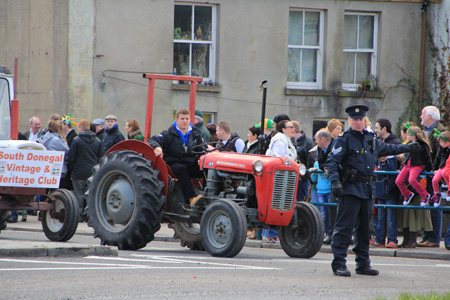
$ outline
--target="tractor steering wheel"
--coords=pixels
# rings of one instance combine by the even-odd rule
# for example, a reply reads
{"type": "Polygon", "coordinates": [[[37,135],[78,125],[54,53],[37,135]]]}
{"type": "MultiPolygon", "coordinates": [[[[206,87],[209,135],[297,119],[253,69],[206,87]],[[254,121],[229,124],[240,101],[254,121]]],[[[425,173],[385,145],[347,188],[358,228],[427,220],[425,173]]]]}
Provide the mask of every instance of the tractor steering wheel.
{"type": "Polygon", "coordinates": [[[216,148],[217,142],[208,142],[206,143],[201,143],[203,144],[196,145],[190,148],[190,151],[195,154],[204,154],[209,153],[213,151],[217,150],[217,146],[216,148]],[[193,150],[197,148],[198,148],[201,147],[200,151],[199,151],[193,150]],[[213,144],[214,146],[214,147],[212,146],[213,144]]]}

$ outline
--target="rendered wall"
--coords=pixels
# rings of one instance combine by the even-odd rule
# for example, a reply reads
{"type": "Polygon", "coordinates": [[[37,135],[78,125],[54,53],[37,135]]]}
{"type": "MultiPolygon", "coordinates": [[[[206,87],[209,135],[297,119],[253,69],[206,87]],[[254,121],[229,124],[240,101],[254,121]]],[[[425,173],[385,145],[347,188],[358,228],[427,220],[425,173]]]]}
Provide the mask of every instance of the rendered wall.
{"type": "MultiPolygon", "coordinates": [[[[403,3],[356,1],[246,1],[229,0],[216,2],[218,6],[217,56],[216,77],[220,92],[198,92],[197,107],[202,110],[216,113],[216,122],[228,121],[241,136],[245,137],[248,127],[260,121],[262,93],[257,90],[261,80],[268,80],[267,116],[271,118],[278,113],[286,112],[294,119],[299,120],[307,135],[311,137],[313,119],[346,118],[344,110],[348,104],[364,103],[370,106],[369,118],[374,121],[380,117],[385,117],[396,123],[410,95],[408,90],[399,88],[377,93],[374,98],[361,98],[352,94],[340,93],[342,78],[342,50],[343,18],[345,10],[375,12],[380,14],[377,70],[381,91],[396,84],[404,75],[399,66],[409,74],[419,77],[421,24],[420,3],[403,3]],[[286,94],[287,50],[289,8],[325,9],[324,74],[323,93],[286,94]]],[[[139,71],[172,73],[174,1],[134,1],[132,7],[125,1],[115,0],[111,1],[97,0],[95,55],[105,55],[94,59],[94,117],[101,116],[111,113],[118,115],[122,129],[125,119],[136,118],[142,125],[145,119],[146,82],[140,78],[139,71]],[[136,71],[136,74],[104,71],[111,70],[136,71]],[[103,73],[120,79],[105,78],[106,83],[102,85],[103,73]]],[[[166,128],[173,120],[173,111],[188,104],[188,92],[172,90],[170,82],[157,82],[155,96],[157,103],[154,109],[156,115],[153,121],[153,135],[166,128]]]]}
{"type": "MultiPolygon", "coordinates": [[[[401,88],[389,89],[405,76],[399,67],[412,76],[419,77],[421,28],[421,3],[354,1],[299,1],[217,0],[218,10],[216,81],[218,85],[208,92],[198,92],[197,107],[204,111],[216,113],[216,122],[226,120],[244,138],[248,127],[259,122],[262,93],[257,90],[261,80],[268,80],[267,116],[272,117],[279,112],[286,112],[299,121],[307,135],[311,137],[313,119],[347,118],[343,111],[347,105],[361,102],[370,105],[369,117],[372,121],[385,116],[395,124],[411,96],[409,91],[401,88]],[[323,84],[323,91],[303,91],[296,93],[286,91],[288,21],[289,8],[323,9],[325,13],[323,84]],[[346,10],[380,13],[377,74],[381,91],[361,99],[358,94],[341,92],[343,15],[346,10]]],[[[147,81],[141,78],[143,72],[173,73],[173,29],[174,1],[162,0],[84,0],[59,1],[55,0],[0,1],[0,63],[12,67],[15,56],[19,58],[19,73],[18,96],[21,101],[21,131],[27,130],[29,116],[39,115],[44,124],[52,112],[73,113],[77,121],[82,118],[93,119],[112,113],[118,115],[121,131],[126,120],[134,118],[144,125],[147,90],[147,81]]],[[[153,134],[165,129],[173,119],[173,110],[188,106],[188,92],[172,88],[171,82],[156,83],[153,134]]],[[[439,4],[432,4],[429,9],[433,9],[439,4]]]]}
{"type": "Polygon", "coordinates": [[[13,73],[14,67],[14,59],[18,57],[18,83],[16,89],[16,93],[20,103],[20,130],[23,132],[29,129],[28,122],[29,118],[35,115],[40,117],[44,128],[52,112],[65,112],[67,107],[67,1],[45,0],[24,0],[20,1],[10,0],[2,0],[0,4],[0,64],[8,66],[13,73]]]}

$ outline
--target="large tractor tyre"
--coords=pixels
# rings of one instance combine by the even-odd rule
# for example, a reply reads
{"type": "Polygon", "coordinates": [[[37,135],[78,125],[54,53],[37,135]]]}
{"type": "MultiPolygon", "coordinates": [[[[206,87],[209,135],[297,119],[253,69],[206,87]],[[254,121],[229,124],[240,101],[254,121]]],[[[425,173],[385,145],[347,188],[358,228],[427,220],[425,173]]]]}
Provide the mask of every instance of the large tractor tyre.
{"type": "Polygon", "coordinates": [[[201,224],[200,228],[203,245],[206,251],[213,256],[222,257],[234,257],[241,251],[246,241],[247,225],[246,217],[243,209],[237,204],[230,200],[215,200],[206,209],[201,219],[201,224]]]}
{"type": "Polygon", "coordinates": [[[88,198],[88,225],[94,228],[94,237],[100,238],[102,245],[116,246],[121,250],[138,250],[154,239],[154,235],[161,227],[160,222],[163,216],[163,206],[165,199],[162,193],[163,184],[158,178],[159,171],[151,168],[151,162],[131,151],[115,151],[102,158],[99,163],[93,169],[93,175],[88,179],[89,190],[87,194],[88,198]]]}
{"type": "Polygon", "coordinates": [[[205,250],[201,241],[200,226],[198,223],[190,223],[177,222],[173,223],[169,223],[168,227],[174,229],[174,238],[181,240],[181,247],[187,247],[192,250],[203,251],[205,250]]]}
{"type": "Polygon", "coordinates": [[[76,232],[78,226],[79,212],[79,204],[73,192],[63,189],[56,189],[49,196],[55,200],[55,208],[47,211],[42,211],[42,228],[47,238],[52,241],[64,242],[70,240],[76,232]]]}
{"type": "Polygon", "coordinates": [[[324,231],[324,221],[318,209],[310,203],[306,202],[296,202],[296,213],[288,226],[280,227],[279,232],[280,243],[285,253],[291,257],[304,258],[312,258],[320,249],[323,241],[324,231]],[[294,229],[294,219],[296,215],[298,227],[294,229]]]}

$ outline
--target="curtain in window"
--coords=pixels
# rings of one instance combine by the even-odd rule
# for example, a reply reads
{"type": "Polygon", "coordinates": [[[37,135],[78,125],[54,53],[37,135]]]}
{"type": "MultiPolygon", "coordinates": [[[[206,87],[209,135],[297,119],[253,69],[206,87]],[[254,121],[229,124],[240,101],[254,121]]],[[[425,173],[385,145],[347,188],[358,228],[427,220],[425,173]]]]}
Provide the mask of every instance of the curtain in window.
{"type": "Polygon", "coordinates": [[[318,46],[319,42],[319,19],[320,15],[319,12],[305,12],[305,16],[304,37],[304,45],[313,46],[318,46]]]}
{"type": "Polygon", "coordinates": [[[303,11],[290,11],[289,16],[289,27],[288,44],[291,45],[303,45],[303,39],[302,41],[303,33],[303,11]]]}
{"type": "Polygon", "coordinates": [[[343,61],[343,83],[349,83],[356,84],[365,78],[366,80],[371,73],[371,61],[373,52],[374,42],[373,38],[374,32],[374,15],[345,15],[344,22],[344,50],[354,50],[354,52],[344,52],[343,61]]]}

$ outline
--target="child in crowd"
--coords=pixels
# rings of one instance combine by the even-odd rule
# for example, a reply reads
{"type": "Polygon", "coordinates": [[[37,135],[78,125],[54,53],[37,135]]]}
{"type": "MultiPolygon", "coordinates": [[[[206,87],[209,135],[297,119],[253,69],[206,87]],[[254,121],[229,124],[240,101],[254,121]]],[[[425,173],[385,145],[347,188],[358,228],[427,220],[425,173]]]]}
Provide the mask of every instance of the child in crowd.
{"type": "MultiPolygon", "coordinates": [[[[448,186],[449,182],[448,177],[450,174],[450,163],[448,159],[450,151],[450,131],[439,132],[436,128],[434,135],[437,139],[439,141],[440,147],[436,156],[434,164],[434,170],[436,170],[432,180],[432,183],[434,195],[431,197],[431,201],[430,206],[432,202],[435,207],[439,207],[441,200],[440,187],[440,183],[443,178],[448,186]]],[[[447,194],[447,200],[450,200],[449,193],[447,194]]]]}
{"type": "MultiPolygon", "coordinates": [[[[324,173],[312,173],[311,178],[312,182],[316,182],[316,185],[318,197],[318,203],[329,203],[331,190],[331,183],[328,175],[324,173]]],[[[325,235],[329,234],[328,231],[328,226],[329,222],[328,217],[328,210],[326,206],[318,206],[319,211],[322,215],[325,227],[325,235]]],[[[314,162],[314,168],[319,169],[319,161],[314,162]]]]}
{"type": "Polygon", "coordinates": [[[408,205],[411,201],[414,195],[414,193],[407,188],[405,183],[407,179],[412,187],[418,192],[421,197],[421,206],[426,206],[430,200],[430,196],[417,180],[420,174],[424,169],[428,171],[432,170],[432,165],[430,153],[431,149],[426,136],[422,130],[419,127],[406,124],[407,129],[406,136],[410,143],[417,142],[421,146],[421,150],[417,152],[407,153],[405,154],[402,168],[395,182],[404,197],[403,205],[408,205]]]}

